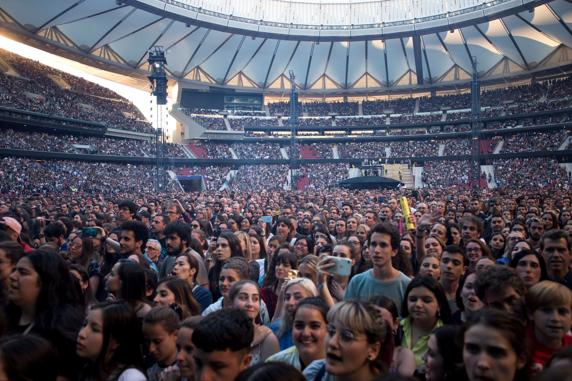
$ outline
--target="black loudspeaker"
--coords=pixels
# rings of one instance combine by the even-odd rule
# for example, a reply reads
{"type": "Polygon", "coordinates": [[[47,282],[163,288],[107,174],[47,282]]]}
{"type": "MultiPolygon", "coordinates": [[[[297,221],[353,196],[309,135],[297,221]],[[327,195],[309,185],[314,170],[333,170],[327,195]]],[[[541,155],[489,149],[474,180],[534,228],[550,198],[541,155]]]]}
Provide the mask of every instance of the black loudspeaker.
{"type": "Polygon", "coordinates": [[[203,185],[202,176],[190,176],[180,177],[179,175],[178,179],[181,185],[186,192],[199,192],[203,191],[203,185]]]}

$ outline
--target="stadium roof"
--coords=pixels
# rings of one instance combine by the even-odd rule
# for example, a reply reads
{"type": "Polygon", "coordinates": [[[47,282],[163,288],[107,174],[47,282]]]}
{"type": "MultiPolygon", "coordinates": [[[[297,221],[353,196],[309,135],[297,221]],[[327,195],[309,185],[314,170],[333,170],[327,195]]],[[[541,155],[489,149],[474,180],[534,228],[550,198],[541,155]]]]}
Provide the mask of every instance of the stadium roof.
{"type": "Polygon", "coordinates": [[[565,68],[572,63],[572,2],[567,0],[542,1],[522,0],[451,0],[441,1],[419,0],[323,0],[53,0],[5,0],[0,3],[0,26],[11,33],[46,48],[82,59],[107,64],[116,69],[140,74],[148,71],[147,52],[153,46],[165,47],[169,71],[173,77],[203,84],[262,90],[279,93],[289,88],[288,73],[293,70],[298,85],[308,93],[358,93],[405,89],[419,85],[453,85],[469,81],[474,70],[473,57],[480,77],[485,80],[539,72],[553,68],[565,68]]]}

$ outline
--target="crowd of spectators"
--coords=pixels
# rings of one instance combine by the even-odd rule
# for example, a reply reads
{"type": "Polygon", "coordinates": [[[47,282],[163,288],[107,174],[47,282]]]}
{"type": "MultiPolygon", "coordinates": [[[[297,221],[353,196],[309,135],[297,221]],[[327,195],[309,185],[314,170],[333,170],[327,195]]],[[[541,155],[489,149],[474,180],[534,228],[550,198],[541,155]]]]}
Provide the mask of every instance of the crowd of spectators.
{"type": "Polygon", "coordinates": [[[446,121],[451,122],[462,120],[470,120],[471,118],[471,113],[468,111],[464,112],[446,112],[445,115],[445,119],[446,121]]]}
{"type": "Polygon", "coordinates": [[[237,131],[243,131],[247,127],[277,127],[279,126],[277,117],[243,117],[239,118],[233,117],[229,117],[228,120],[230,124],[232,130],[237,131]]]}
{"type": "Polygon", "coordinates": [[[442,121],[442,115],[444,114],[438,113],[432,113],[430,114],[396,114],[390,115],[389,121],[391,125],[402,124],[422,124],[429,123],[438,122],[442,121]]]}
{"type": "Polygon", "coordinates": [[[422,181],[425,187],[438,189],[440,188],[459,187],[467,187],[470,183],[471,176],[470,163],[466,161],[430,161],[424,163],[423,168],[422,181]]]}
{"type": "Polygon", "coordinates": [[[338,146],[339,153],[341,158],[397,158],[438,156],[439,144],[446,144],[449,140],[441,141],[404,141],[390,142],[386,141],[372,142],[340,143],[338,146]]]}
{"type": "Polygon", "coordinates": [[[387,142],[362,142],[358,143],[342,143],[338,144],[338,151],[341,158],[376,158],[387,157],[385,149],[389,146],[387,142]]]}
{"type": "MultiPolygon", "coordinates": [[[[1,160],[1,181],[0,192],[10,194],[22,193],[79,192],[117,193],[152,190],[155,172],[154,166],[95,163],[68,161],[47,161],[8,157],[1,160]]],[[[493,162],[497,186],[504,189],[527,189],[570,185],[569,175],[555,160],[543,158],[514,159],[498,159],[493,162]]],[[[269,189],[285,189],[288,183],[288,165],[255,165],[239,167],[235,175],[227,184],[230,190],[269,189]]],[[[427,188],[446,188],[452,186],[468,186],[472,177],[469,161],[427,161],[424,166],[422,181],[427,188]]],[[[348,176],[349,163],[321,163],[302,165],[298,177],[307,177],[309,181],[307,189],[321,190],[330,188],[348,176]]],[[[221,189],[231,168],[223,166],[180,167],[173,170],[176,174],[185,176],[194,175],[204,176],[207,190],[217,191],[221,189]]]]}
{"type": "Polygon", "coordinates": [[[384,100],[367,101],[363,101],[362,105],[363,109],[363,113],[366,115],[373,115],[392,114],[396,113],[401,114],[410,114],[414,113],[417,99],[411,98],[405,98],[407,99],[384,100]]]}
{"type": "MultiPolygon", "coordinates": [[[[572,86],[572,82],[570,78],[545,81],[522,85],[490,90],[484,89],[481,96],[481,106],[496,108],[500,106],[506,109],[506,114],[548,110],[567,107],[571,104],[569,97],[572,86]]],[[[430,112],[454,110],[467,110],[471,108],[471,93],[466,93],[459,94],[428,96],[417,98],[408,98],[388,100],[362,101],[364,115],[404,114],[402,123],[408,122],[412,114],[419,112],[430,112]],[[417,101],[419,104],[416,111],[417,101]]],[[[333,112],[339,115],[357,115],[358,102],[309,102],[307,103],[299,103],[300,110],[308,115],[326,116],[333,112]]],[[[281,102],[269,104],[272,115],[279,114],[287,115],[289,108],[289,102],[281,102]]],[[[468,113],[455,113],[447,112],[447,120],[452,121],[469,117],[468,113]]],[[[441,115],[431,116],[429,121],[433,121],[441,115]]]]}
{"type": "Polygon", "coordinates": [[[569,134],[567,130],[557,130],[559,131],[543,132],[526,132],[514,135],[505,136],[503,146],[500,153],[514,152],[543,151],[556,151],[564,142],[568,138],[569,134]]]}
{"type": "Polygon", "coordinates": [[[261,165],[257,166],[247,165],[239,167],[234,177],[230,180],[229,185],[230,189],[236,190],[256,192],[258,190],[283,190],[287,188],[289,184],[289,170],[288,165],[261,165]]]}
{"type": "Polygon", "coordinates": [[[303,158],[301,152],[304,146],[309,147],[312,151],[316,153],[318,159],[319,158],[328,159],[333,158],[333,148],[332,144],[318,143],[311,143],[309,144],[300,145],[297,149],[300,158],[303,158]]]}
{"type": "Polygon", "coordinates": [[[206,158],[213,159],[233,159],[230,149],[230,145],[225,143],[216,143],[204,142],[201,144],[205,149],[207,154],[206,158]]]}
{"type": "Polygon", "coordinates": [[[298,125],[301,127],[332,127],[332,118],[329,117],[325,118],[319,118],[311,117],[307,118],[306,117],[302,118],[298,118],[298,125]]]}
{"type": "Polygon", "coordinates": [[[280,144],[276,143],[263,143],[259,142],[239,143],[232,144],[202,141],[203,142],[195,142],[193,145],[204,148],[206,155],[205,159],[232,159],[234,158],[231,152],[231,147],[236,155],[236,159],[283,159],[280,150],[280,144]]]}
{"type": "Polygon", "coordinates": [[[0,49],[0,59],[12,67],[18,75],[9,75],[0,70],[0,105],[50,115],[89,121],[102,122],[108,127],[154,134],[154,130],[141,113],[133,104],[112,91],[81,78],[70,75],[39,63],[0,49]]]}
{"type": "Polygon", "coordinates": [[[385,116],[379,116],[365,117],[356,116],[352,117],[336,117],[335,120],[336,126],[341,127],[364,126],[383,126],[387,124],[387,120],[385,116]]]}
{"type": "Polygon", "coordinates": [[[495,179],[498,187],[508,189],[544,189],[554,187],[570,186],[571,181],[569,175],[563,167],[555,160],[547,158],[515,158],[513,159],[498,159],[493,162],[495,170],[495,179]]]}
{"type": "Polygon", "coordinates": [[[218,117],[214,116],[192,114],[189,110],[183,109],[183,112],[204,128],[204,129],[209,130],[226,131],[227,129],[223,116],[218,117]]]}
{"type": "MultiPolygon", "coordinates": [[[[97,154],[121,156],[139,156],[143,157],[154,156],[156,150],[155,143],[151,141],[127,139],[94,137],[71,135],[58,135],[36,132],[27,132],[10,129],[2,130],[0,137],[0,148],[28,150],[33,151],[60,152],[66,153],[97,154]],[[79,146],[87,146],[85,149],[79,146]]],[[[165,150],[165,156],[175,158],[187,158],[179,144],[166,143],[160,146],[165,150]]]]}
{"type": "MultiPolygon", "coordinates": [[[[226,190],[150,192],[143,183],[142,168],[100,166],[99,171],[115,171],[116,180],[105,179],[100,173],[77,186],[64,183],[92,170],[77,163],[52,162],[44,168],[60,177],[52,184],[47,173],[36,169],[29,181],[16,171],[44,164],[10,158],[1,168],[0,189],[10,191],[0,193],[0,244],[4,293],[0,308],[3,317],[0,346],[3,379],[40,381],[75,380],[153,381],[372,380],[539,381],[568,380],[572,363],[572,252],[572,202],[567,179],[533,183],[528,187],[496,190],[465,188],[462,178],[444,178],[432,189],[343,190],[330,182],[348,168],[325,165],[302,167],[299,173],[309,182],[304,192],[284,190],[286,167],[241,167],[235,177],[236,192],[226,190]],[[313,173],[334,173],[330,178],[317,178],[313,173]],[[410,211],[400,205],[403,196],[408,202],[410,211]],[[415,224],[403,217],[413,213],[415,224]]],[[[541,170],[548,177],[556,164],[523,161],[520,167],[506,162],[507,169],[520,176],[541,170]]],[[[452,168],[466,169],[467,163],[426,163],[426,181],[434,181],[452,168]]]]}
{"type": "Polygon", "coordinates": [[[280,151],[281,146],[277,143],[267,143],[255,142],[253,143],[241,143],[233,144],[232,147],[239,159],[283,159],[282,155],[280,151]]]}
{"type": "MultiPolygon", "coordinates": [[[[301,117],[298,122],[300,127],[372,127],[379,128],[373,132],[360,133],[364,135],[393,136],[464,132],[471,131],[470,122],[459,124],[445,124],[449,122],[454,122],[471,119],[470,106],[470,94],[465,94],[402,99],[387,101],[363,101],[364,116],[357,115],[358,102],[325,102],[299,103],[301,110],[305,110],[303,114],[309,116],[318,115],[322,117],[301,117]],[[417,125],[442,122],[444,125],[414,128],[399,128],[400,124],[417,125]],[[353,110],[354,114],[346,114],[346,110],[353,110]],[[415,106],[419,101],[419,107],[415,106]]],[[[484,89],[481,104],[483,108],[480,117],[487,118],[518,116],[530,112],[538,112],[563,109],[572,106],[572,97],[567,96],[572,80],[565,79],[492,90],[484,89]]],[[[541,117],[536,116],[523,119],[511,119],[483,124],[482,129],[495,129],[521,127],[551,123],[561,123],[570,120],[569,112],[541,117]]],[[[277,119],[265,117],[249,117],[237,122],[230,122],[234,129],[240,130],[245,125],[277,126],[277,119]]],[[[288,102],[270,104],[270,108],[273,113],[288,115],[282,112],[288,108],[288,102]]]]}
{"type": "Polygon", "coordinates": [[[419,98],[419,112],[430,111],[435,111],[451,109],[466,109],[471,107],[471,93],[464,93],[466,94],[450,95],[445,95],[430,97],[425,97],[419,98]]]}
{"type": "MultiPolygon", "coordinates": [[[[358,106],[357,102],[314,102],[300,103],[299,101],[298,106],[299,114],[307,116],[326,116],[330,114],[345,115],[358,115],[358,106]]],[[[290,106],[289,102],[276,102],[267,104],[272,115],[289,115],[289,110],[290,106]]]]}
{"type": "Polygon", "coordinates": [[[88,193],[95,194],[100,193],[111,194],[116,193],[143,192],[152,191],[154,187],[155,172],[153,166],[135,165],[128,164],[124,165],[89,162],[65,161],[47,161],[10,157],[6,157],[0,160],[0,194],[8,194],[57,193],[61,192],[70,193],[88,193]]]}
{"type": "MultiPolygon", "coordinates": [[[[282,102],[276,102],[270,103],[268,104],[268,108],[272,116],[273,115],[289,115],[289,112],[290,102],[280,101],[282,102]]],[[[297,106],[299,110],[301,106],[301,104],[302,103],[298,102],[297,106]]]]}
{"type": "Polygon", "coordinates": [[[389,146],[391,150],[391,157],[405,157],[403,158],[413,157],[438,156],[439,144],[446,144],[447,140],[441,141],[407,141],[389,142],[389,146]]]}
{"type": "Polygon", "coordinates": [[[348,178],[349,164],[345,163],[320,163],[318,164],[300,165],[298,177],[306,177],[308,180],[307,190],[324,190],[334,188],[339,186],[338,183],[343,180],[348,178]]]}
{"type": "MultiPolygon", "coordinates": [[[[262,165],[165,168],[157,176],[156,167],[56,160],[50,161],[7,157],[0,160],[0,252],[2,281],[0,299],[0,371],[7,379],[38,380],[244,380],[383,380],[394,379],[522,381],[565,380],[572,366],[572,195],[572,172],[556,160],[547,158],[518,158],[491,160],[495,177],[466,161],[416,159],[421,164],[424,189],[344,190],[336,187],[351,169],[347,163],[308,164],[302,161],[293,185],[289,165],[262,165]],[[207,191],[186,193],[171,179],[164,194],[155,190],[158,178],[170,179],[171,171],[181,176],[203,176],[207,191]],[[416,223],[411,227],[400,204],[401,196],[407,199],[416,223]],[[500,189],[486,189],[486,181],[496,183],[500,189]]],[[[470,139],[422,140],[339,143],[338,148],[343,158],[392,158],[466,154],[470,149],[470,139]]],[[[493,96],[506,102],[497,115],[567,106],[569,80],[533,84],[511,99],[509,89],[496,90],[493,96]]],[[[70,144],[117,146],[113,152],[131,151],[130,141],[36,134],[6,130],[0,146],[30,150],[65,151],[70,144]]],[[[495,136],[476,142],[485,153],[504,138],[507,151],[556,150],[569,134],[563,130],[495,136]]],[[[209,157],[279,158],[280,143],[216,144],[210,142],[197,147],[209,157]]],[[[376,107],[463,107],[467,94],[445,97],[440,104],[433,98],[383,104],[376,107]]],[[[308,149],[324,157],[335,151],[329,142],[310,146],[295,145],[291,156],[308,149]]],[[[327,115],[333,104],[316,103],[305,106],[305,112],[327,115]]],[[[64,76],[49,79],[61,88],[78,84],[64,76]]],[[[355,112],[353,103],[340,103],[339,112],[355,112]]],[[[25,98],[52,104],[30,92],[25,98]]]]}
{"type": "MultiPolygon", "coordinates": [[[[112,193],[132,192],[136,190],[145,191],[152,189],[155,173],[154,166],[112,164],[56,160],[48,161],[7,157],[1,160],[0,174],[1,180],[0,192],[7,193],[93,192],[112,193]]],[[[572,182],[569,176],[556,160],[542,158],[516,158],[512,159],[497,159],[493,162],[497,186],[504,189],[528,189],[550,187],[561,187],[572,182]]],[[[289,183],[287,165],[252,165],[239,167],[235,175],[227,184],[230,190],[264,189],[284,189],[289,183]]],[[[422,180],[427,188],[445,188],[453,186],[469,186],[472,172],[469,162],[444,160],[425,162],[422,180]]],[[[320,190],[331,188],[341,180],[347,178],[349,166],[347,163],[322,163],[318,164],[303,164],[300,168],[299,177],[308,177],[307,189],[320,190]]],[[[204,176],[207,190],[217,191],[221,189],[231,168],[223,166],[192,167],[174,168],[175,173],[182,176],[197,175],[204,176]]],[[[455,141],[464,149],[469,149],[460,141],[455,141]]],[[[450,155],[467,153],[458,151],[449,153],[450,155]]]]}
{"type": "Polygon", "coordinates": [[[447,140],[444,149],[443,156],[466,155],[471,155],[471,140],[455,139],[453,140],[447,140]]]}

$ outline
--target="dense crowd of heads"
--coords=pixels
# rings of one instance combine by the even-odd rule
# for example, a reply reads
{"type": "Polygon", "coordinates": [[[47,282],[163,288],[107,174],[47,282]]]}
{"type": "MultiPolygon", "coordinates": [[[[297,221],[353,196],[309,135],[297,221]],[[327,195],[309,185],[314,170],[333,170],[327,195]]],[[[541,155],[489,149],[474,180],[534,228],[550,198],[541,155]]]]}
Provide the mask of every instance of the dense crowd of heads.
{"type": "Polygon", "coordinates": [[[545,158],[517,158],[501,160],[499,159],[493,161],[495,168],[495,177],[498,187],[511,188],[539,189],[547,187],[549,188],[556,187],[566,187],[571,183],[570,172],[567,172],[556,160],[545,158]]]}
{"type": "Polygon", "coordinates": [[[31,60],[22,58],[14,54],[0,50],[0,59],[9,64],[16,73],[8,74],[4,70],[0,72],[0,105],[9,107],[46,114],[88,121],[94,121],[103,123],[108,127],[149,133],[153,133],[152,127],[134,105],[114,92],[88,81],[51,68],[31,60]]]}
{"type": "MultiPolygon", "coordinates": [[[[498,108],[500,98],[509,110],[517,109],[521,112],[540,111],[562,108],[569,105],[569,101],[562,99],[567,97],[572,83],[570,78],[540,82],[524,85],[491,90],[487,89],[481,92],[481,105],[485,107],[498,108]]],[[[401,114],[409,115],[418,112],[429,112],[455,110],[466,110],[471,108],[471,94],[466,92],[459,94],[403,99],[363,101],[363,114],[368,115],[401,114]]],[[[358,106],[357,102],[310,102],[298,104],[300,112],[312,116],[326,116],[332,113],[340,115],[357,115],[358,106]]],[[[289,103],[285,102],[269,103],[270,114],[277,115],[288,115],[289,109],[289,103]]]]}
{"type": "MultiPolygon", "coordinates": [[[[495,175],[480,173],[480,184],[473,183],[475,168],[467,161],[424,161],[420,189],[345,191],[336,186],[349,175],[349,163],[301,164],[295,171],[284,165],[202,166],[164,169],[158,174],[154,166],[130,165],[5,157],[0,160],[0,375],[10,380],[151,381],[373,380],[490,381],[566,380],[572,367],[572,172],[553,158],[521,158],[489,160],[495,175]],[[203,176],[205,192],[184,192],[165,171],[181,176],[203,176]],[[167,193],[155,192],[158,180],[166,182],[167,193]],[[488,190],[482,182],[499,186],[488,190]]],[[[111,127],[150,132],[150,127],[130,103],[107,89],[2,51],[0,56],[16,73],[0,73],[0,99],[4,106],[79,119],[100,121],[111,127]]],[[[380,158],[470,155],[471,139],[426,140],[296,144],[293,151],[277,143],[192,143],[188,147],[197,157],[213,159],[284,159],[282,151],[297,158],[380,158]]],[[[300,126],[370,126],[429,123],[467,119],[467,112],[450,112],[470,108],[470,94],[459,94],[412,99],[353,102],[300,103],[300,126]]],[[[155,147],[151,142],[6,130],[0,139],[0,148],[84,154],[80,145],[104,155],[153,156],[155,147]]],[[[568,107],[569,79],[482,92],[483,116],[503,116],[568,107]]],[[[568,130],[493,136],[479,141],[481,153],[490,153],[502,143],[502,152],[554,151],[566,146],[568,130]]],[[[248,126],[279,126],[279,119],[252,112],[221,117],[212,110],[186,111],[196,122],[210,130],[243,130],[248,126]]],[[[569,120],[567,114],[518,120],[509,119],[486,124],[486,129],[504,129],[569,120]]],[[[430,127],[389,129],[384,134],[395,135],[469,131],[469,123],[430,127]]],[[[166,157],[186,157],[181,145],[164,145],[166,157]]],[[[269,105],[271,114],[288,115],[288,102],[269,105]]]]}
{"type": "MultiPolygon", "coordinates": [[[[516,381],[565,379],[572,365],[572,197],[567,189],[515,188],[511,192],[486,190],[478,192],[460,188],[374,191],[314,190],[314,174],[337,170],[326,165],[318,171],[309,166],[300,168],[300,175],[312,179],[305,192],[262,189],[254,180],[261,168],[245,167],[236,175],[252,180],[236,191],[148,193],[129,190],[110,196],[97,191],[67,192],[59,189],[31,194],[2,192],[0,199],[0,361],[8,379],[55,381],[58,377],[81,380],[316,380],[348,377],[355,380],[471,380],[516,381]],[[403,207],[400,198],[407,198],[410,209],[403,207]]],[[[279,185],[281,166],[263,176],[272,176],[279,185]]]]}
{"type": "Polygon", "coordinates": [[[558,130],[560,131],[542,132],[531,132],[508,136],[505,140],[503,146],[502,153],[507,152],[545,151],[555,151],[559,149],[561,145],[565,142],[569,135],[568,130],[558,130]]]}
{"type": "MultiPolygon", "coordinates": [[[[108,194],[137,191],[151,191],[155,189],[156,167],[151,165],[114,164],[57,160],[38,160],[10,157],[1,159],[0,172],[2,176],[0,187],[1,192],[29,194],[37,192],[45,193],[56,192],[97,192],[108,194]]],[[[297,183],[291,183],[291,177],[287,165],[261,165],[242,165],[232,172],[229,166],[206,166],[166,168],[181,176],[202,176],[207,190],[218,191],[225,185],[232,190],[304,189],[297,187],[297,183]]],[[[495,159],[492,163],[494,170],[494,178],[489,178],[487,182],[507,191],[514,188],[534,189],[538,187],[557,188],[568,188],[571,182],[570,173],[559,163],[552,159],[540,158],[516,159],[495,159]]],[[[452,186],[466,187],[475,185],[469,163],[465,161],[436,160],[424,162],[421,178],[422,186],[430,188],[446,188],[452,186]]],[[[338,186],[339,181],[349,178],[348,164],[334,163],[324,164],[303,164],[300,173],[311,181],[311,189],[325,190],[338,186]]],[[[170,187],[180,189],[173,180],[167,180],[170,187]]],[[[169,179],[169,175],[161,170],[161,176],[169,179]]]]}
{"type": "Polygon", "coordinates": [[[308,182],[306,189],[316,190],[333,188],[338,187],[339,182],[348,178],[349,164],[332,164],[320,163],[322,164],[301,165],[298,176],[302,178],[302,179],[307,178],[308,182]]]}
{"type": "Polygon", "coordinates": [[[231,147],[234,151],[239,159],[283,159],[283,157],[280,150],[281,146],[276,143],[270,143],[254,142],[256,143],[242,144],[233,144],[231,147]]]}
{"type": "MultiPolygon", "coordinates": [[[[26,132],[10,129],[2,131],[0,138],[0,148],[16,149],[34,151],[92,154],[146,157],[155,155],[157,147],[154,141],[80,136],[76,135],[57,135],[45,133],[33,132],[26,132]]],[[[179,144],[166,143],[158,146],[165,151],[163,156],[177,158],[187,158],[179,144]]]]}
{"type": "Polygon", "coordinates": [[[192,120],[199,124],[202,128],[209,130],[213,130],[226,131],[227,129],[223,116],[218,117],[205,115],[196,115],[192,113],[188,110],[184,109],[184,113],[191,116],[192,120]]]}
{"type": "Polygon", "coordinates": [[[49,161],[10,157],[5,157],[0,160],[0,193],[7,194],[13,194],[52,193],[61,192],[73,194],[74,192],[101,193],[111,194],[116,193],[144,191],[150,191],[154,190],[155,167],[147,165],[125,165],[106,163],[70,161],[59,160],[49,161]]]}
{"type": "Polygon", "coordinates": [[[239,167],[236,173],[229,182],[229,188],[243,191],[268,190],[279,190],[286,189],[289,185],[289,170],[288,165],[245,165],[239,167]]]}
{"type": "Polygon", "coordinates": [[[243,131],[247,127],[278,127],[278,119],[274,117],[260,117],[256,118],[252,117],[248,117],[234,118],[228,118],[231,128],[236,131],[243,131]]]}

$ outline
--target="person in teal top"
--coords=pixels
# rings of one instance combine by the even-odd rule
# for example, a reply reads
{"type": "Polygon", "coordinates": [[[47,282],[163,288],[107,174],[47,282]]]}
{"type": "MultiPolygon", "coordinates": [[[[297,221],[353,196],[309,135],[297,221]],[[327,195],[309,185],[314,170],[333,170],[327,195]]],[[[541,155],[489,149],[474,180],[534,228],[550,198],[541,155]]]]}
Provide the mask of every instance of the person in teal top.
{"type": "Polygon", "coordinates": [[[380,295],[390,297],[400,309],[405,291],[410,280],[407,276],[392,266],[392,257],[396,256],[399,248],[400,238],[398,231],[393,225],[382,223],[374,226],[370,232],[368,237],[370,258],[373,264],[373,269],[364,272],[353,277],[349,283],[344,298],[346,300],[352,300],[369,301],[373,296],[380,295]]]}
{"type": "Polygon", "coordinates": [[[431,333],[435,329],[452,322],[452,317],[445,293],[440,283],[431,277],[425,276],[414,278],[406,289],[404,300],[402,306],[402,319],[400,325],[402,332],[402,346],[411,350],[414,354],[417,367],[423,366],[423,356],[427,350],[427,344],[431,333]]]}

